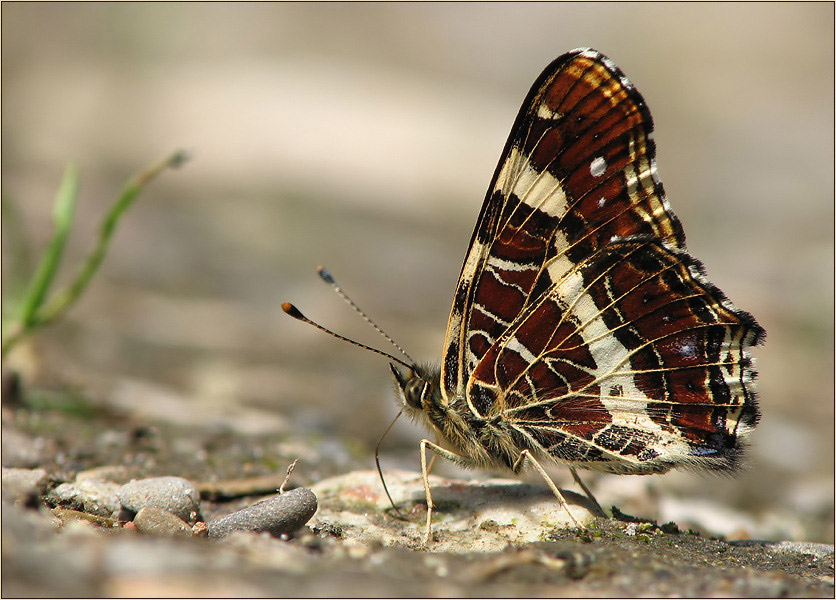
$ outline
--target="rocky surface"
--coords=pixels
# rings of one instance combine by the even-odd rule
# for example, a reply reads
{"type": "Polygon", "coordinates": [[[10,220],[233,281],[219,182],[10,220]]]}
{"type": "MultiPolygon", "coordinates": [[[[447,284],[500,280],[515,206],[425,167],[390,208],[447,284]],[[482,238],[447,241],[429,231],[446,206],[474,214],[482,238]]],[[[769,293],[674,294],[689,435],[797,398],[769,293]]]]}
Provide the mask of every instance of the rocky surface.
{"type": "Polygon", "coordinates": [[[339,525],[343,537],[366,543],[381,543],[439,552],[486,552],[502,550],[510,545],[519,546],[547,539],[556,532],[574,527],[575,522],[586,525],[595,521],[594,509],[586,498],[568,490],[563,491],[573,517],[557,501],[548,488],[504,479],[473,480],[469,481],[445,479],[430,475],[430,485],[434,504],[432,541],[424,548],[423,543],[427,505],[420,473],[401,471],[387,471],[385,475],[386,484],[398,509],[393,508],[383,489],[377,471],[358,471],[319,482],[311,488],[322,500],[314,521],[339,525]]]}
{"type": "MultiPolygon", "coordinates": [[[[222,436],[197,428],[187,432],[159,423],[123,437],[127,444],[116,449],[110,441],[127,424],[104,413],[82,420],[50,409],[36,414],[26,407],[4,410],[3,427],[24,439],[36,439],[61,420],[65,426],[47,442],[63,450],[35,468],[3,468],[2,587],[7,596],[384,596],[388,597],[489,596],[679,596],[825,597],[834,595],[833,545],[793,541],[723,540],[684,530],[674,523],[661,524],[616,512],[613,518],[596,517],[586,498],[563,489],[574,518],[586,527],[582,532],[574,529],[566,511],[544,485],[504,479],[461,479],[430,476],[434,504],[432,540],[423,545],[427,502],[420,474],[408,470],[386,469],[386,483],[397,508],[391,506],[375,470],[339,472],[323,455],[316,466],[301,462],[288,481],[284,474],[290,461],[252,451],[264,442],[256,437],[222,436]],[[187,511],[205,518],[192,526],[159,504],[176,507],[199,491],[201,496],[187,511]],[[187,459],[196,444],[214,448],[212,464],[187,459]],[[242,453],[266,459],[260,475],[254,473],[253,460],[241,460],[242,453]],[[145,499],[136,513],[128,507],[138,495],[145,499]],[[313,482],[309,473],[331,473],[313,482]],[[283,483],[292,489],[276,494],[283,483]]],[[[285,440],[280,447],[300,449],[304,442],[285,440]]]]}

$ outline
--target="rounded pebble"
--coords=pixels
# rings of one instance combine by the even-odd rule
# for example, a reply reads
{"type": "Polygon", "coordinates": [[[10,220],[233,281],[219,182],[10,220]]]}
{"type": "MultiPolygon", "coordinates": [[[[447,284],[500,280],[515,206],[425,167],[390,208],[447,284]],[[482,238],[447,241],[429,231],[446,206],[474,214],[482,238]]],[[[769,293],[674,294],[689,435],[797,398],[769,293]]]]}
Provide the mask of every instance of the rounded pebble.
{"type": "Polygon", "coordinates": [[[291,533],[304,525],[313,516],[317,509],[317,499],[313,492],[305,487],[295,489],[266,499],[246,508],[216,519],[208,523],[208,536],[215,538],[223,537],[234,531],[252,531],[259,532],[266,531],[275,536],[291,533]]]}
{"type": "Polygon", "coordinates": [[[2,496],[4,500],[20,504],[24,504],[29,501],[38,497],[44,492],[47,486],[48,480],[47,472],[42,469],[28,469],[10,468],[2,467],[2,496]]]}
{"type": "Polygon", "coordinates": [[[164,509],[154,506],[146,506],[139,510],[134,518],[133,522],[137,530],[142,533],[146,534],[166,536],[191,536],[192,532],[191,527],[183,520],[176,515],[164,509]]]}
{"type": "Polygon", "coordinates": [[[183,478],[177,477],[157,477],[131,481],[121,486],[117,493],[122,506],[135,513],[148,506],[155,506],[163,509],[189,522],[193,522],[199,513],[200,503],[200,497],[199,492],[191,482],[183,478]]]}

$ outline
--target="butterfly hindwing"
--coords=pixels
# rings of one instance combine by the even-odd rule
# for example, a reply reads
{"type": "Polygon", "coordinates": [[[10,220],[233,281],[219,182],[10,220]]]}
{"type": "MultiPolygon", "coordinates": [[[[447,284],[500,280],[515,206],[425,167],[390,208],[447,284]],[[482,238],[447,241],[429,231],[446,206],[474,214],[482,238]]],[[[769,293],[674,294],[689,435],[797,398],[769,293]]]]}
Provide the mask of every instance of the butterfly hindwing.
{"type": "Polygon", "coordinates": [[[664,471],[680,463],[722,469],[735,467],[737,439],[756,423],[758,413],[750,387],[754,376],[746,348],[756,342],[761,330],[750,316],[732,308],[719,290],[702,279],[692,257],[647,238],[631,238],[608,245],[586,261],[521,316],[480,361],[471,379],[468,396],[486,396],[482,387],[495,391],[494,402],[487,408],[489,417],[494,414],[555,458],[603,470],[635,473],[664,471]]]}

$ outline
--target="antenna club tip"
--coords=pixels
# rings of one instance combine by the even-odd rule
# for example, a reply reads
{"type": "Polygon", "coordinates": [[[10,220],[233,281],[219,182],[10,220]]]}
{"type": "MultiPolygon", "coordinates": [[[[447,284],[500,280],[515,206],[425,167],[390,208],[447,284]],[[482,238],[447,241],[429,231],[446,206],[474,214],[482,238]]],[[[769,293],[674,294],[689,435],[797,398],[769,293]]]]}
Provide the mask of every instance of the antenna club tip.
{"type": "Polygon", "coordinates": [[[304,315],[292,304],[288,302],[284,302],[281,306],[282,310],[287,314],[292,317],[298,319],[304,319],[304,315]]]}
{"type": "Polygon", "coordinates": [[[318,266],[317,271],[318,275],[325,281],[329,283],[334,283],[334,279],[328,270],[323,266],[318,266]]]}

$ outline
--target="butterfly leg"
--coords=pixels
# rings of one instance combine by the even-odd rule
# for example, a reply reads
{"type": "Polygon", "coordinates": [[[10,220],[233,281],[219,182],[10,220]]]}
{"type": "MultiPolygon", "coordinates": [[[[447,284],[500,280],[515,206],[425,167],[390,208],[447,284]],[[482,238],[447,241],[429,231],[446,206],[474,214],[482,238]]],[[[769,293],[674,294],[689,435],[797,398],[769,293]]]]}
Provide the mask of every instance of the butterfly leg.
{"type": "Polygon", "coordinates": [[[434,453],[429,465],[430,469],[437,456],[439,456],[453,462],[457,462],[461,460],[460,456],[450,451],[427,439],[422,439],[419,444],[423,482],[424,486],[427,506],[427,513],[425,530],[425,534],[421,544],[425,546],[428,545],[431,538],[431,519],[434,506],[429,485],[429,470],[427,460],[427,449],[430,449],[434,453]]]}
{"type": "Polygon", "coordinates": [[[438,457],[438,455],[434,453],[430,458],[429,465],[428,463],[427,473],[430,474],[438,457]]]}
{"type": "Polygon", "coordinates": [[[545,470],[528,450],[524,448],[521,452],[519,457],[512,466],[512,470],[516,473],[520,472],[526,461],[535,468],[545,481],[552,492],[559,501],[578,530],[584,529],[571,513],[567,502],[562,494],[545,470]]]}
{"type": "Polygon", "coordinates": [[[592,503],[601,516],[606,516],[606,514],[594,496],[589,489],[580,478],[575,468],[570,466],[569,468],[574,480],[582,489],[587,497],[592,503]]]}

